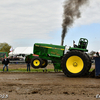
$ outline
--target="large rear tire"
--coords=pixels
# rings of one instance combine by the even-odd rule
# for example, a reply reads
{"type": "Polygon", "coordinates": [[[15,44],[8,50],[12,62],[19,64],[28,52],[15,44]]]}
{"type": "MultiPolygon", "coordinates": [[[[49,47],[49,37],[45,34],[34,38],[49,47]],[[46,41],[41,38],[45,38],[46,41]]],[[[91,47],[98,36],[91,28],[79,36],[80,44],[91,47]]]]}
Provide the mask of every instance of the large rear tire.
{"type": "Polygon", "coordinates": [[[79,77],[85,75],[88,69],[87,65],[88,67],[88,61],[89,63],[88,57],[85,55],[86,54],[80,51],[74,50],[71,51],[66,53],[62,59],[61,64],[62,69],[65,75],[71,77],[79,77]]]}
{"type": "Polygon", "coordinates": [[[42,65],[42,59],[38,57],[34,57],[31,61],[31,66],[34,68],[40,68],[42,65]]]}
{"type": "Polygon", "coordinates": [[[89,61],[88,65],[87,68],[88,66],[87,73],[88,74],[92,64],[91,61],[91,59],[87,53],[85,53],[89,61]]]}

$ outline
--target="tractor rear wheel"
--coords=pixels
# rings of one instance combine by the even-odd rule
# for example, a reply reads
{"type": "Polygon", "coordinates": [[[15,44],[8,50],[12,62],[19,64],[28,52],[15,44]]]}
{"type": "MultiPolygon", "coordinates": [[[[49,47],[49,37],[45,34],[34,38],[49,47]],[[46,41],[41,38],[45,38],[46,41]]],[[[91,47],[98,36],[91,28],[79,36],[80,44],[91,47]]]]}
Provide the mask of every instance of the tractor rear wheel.
{"type": "Polygon", "coordinates": [[[92,64],[91,61],[91,59],[87,53],[85,53],[89,61],[88,65],[87,68],[88,66],[87,73],[88,74],[92,64]]]}
{"type": "Polygon", "coordinates": [[[47,60],[42,59],[43,61],[41,68],[45,68],[46,67],[48,63],[47,60]]]}
{"type": "Polygon", "coordinates": [[[87,68],[89,61],[89,60],[85,53],[82,52],[77,50],[73,50],[71,51],[66,53],[62,59],[61,64],[62,69],[65,75],[71,77],[79,77],[85,75],[87,73],[88,67],[87,68]]]}
{"type": "Polygon", "coordinates": [[[31,61],[31,66],[34,68],[40,68],[42,65],[42,59],[38,57],[34,57],[31,61]]]}

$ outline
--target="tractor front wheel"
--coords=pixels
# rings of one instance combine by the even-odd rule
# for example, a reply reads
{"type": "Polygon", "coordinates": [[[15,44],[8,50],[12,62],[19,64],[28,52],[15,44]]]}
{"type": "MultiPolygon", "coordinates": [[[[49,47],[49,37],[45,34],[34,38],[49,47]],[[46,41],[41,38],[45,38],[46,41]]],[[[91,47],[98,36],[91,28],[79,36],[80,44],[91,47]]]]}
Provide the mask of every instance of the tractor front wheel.
{"type": "Polygon", "coordinates": [[[42,65],[42,59],[38,57],[34,57],[31,61],[31,66],[34,68],[40,68],[42,65]]]}
{"type": "Polygon", "coordinates": [[[41,68],[45,68],[47,66],[48,62],[47,60],[42,59],[43,62],[41,68]]]}

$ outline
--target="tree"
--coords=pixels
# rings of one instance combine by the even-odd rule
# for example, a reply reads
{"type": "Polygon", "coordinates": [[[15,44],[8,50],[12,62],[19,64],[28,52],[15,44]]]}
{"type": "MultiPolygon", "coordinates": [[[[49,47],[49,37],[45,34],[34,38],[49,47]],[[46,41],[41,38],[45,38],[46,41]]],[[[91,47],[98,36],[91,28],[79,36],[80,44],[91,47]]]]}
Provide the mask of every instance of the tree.
{"type": "Polygon", "coordinates": [[[0,43],[0,52],[5,52],[9,53],[10,51],[11,46],[7,43],[3,42],[5,43],[0,43]]]}

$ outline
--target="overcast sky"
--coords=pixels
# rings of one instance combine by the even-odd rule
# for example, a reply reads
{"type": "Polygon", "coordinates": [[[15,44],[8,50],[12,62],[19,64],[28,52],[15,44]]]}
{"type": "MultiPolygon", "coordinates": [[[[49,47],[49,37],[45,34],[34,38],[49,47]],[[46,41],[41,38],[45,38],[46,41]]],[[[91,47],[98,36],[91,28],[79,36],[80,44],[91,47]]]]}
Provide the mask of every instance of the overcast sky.
{"type": "MultiPolygon", "coordinates": [[[[14,48],[19,47],[29,46],[33,46],[33,44],[38,42],[45,43],[56,44],[60,45],[61,43],[61,39],[63,14],[63,5],[65,0],[1,0],[0,3],[0,41],[1,43],[6,42],[14,48]]],[[[99,46],[100,40],[100,0],[89,0],[89,3],[84,6],[80,9],[81,11],[81,18],[75,20],[75,21],[72,27],[71,26],[66,36],[64,43],[64,45],[72,46],[73,40],[75,40],[77,45],[79,38],[83,37],[88,39],[89,43],[88,47],[89,51],[93,50],[97,51],[100,50],[100,44],[99,46]]]]}

